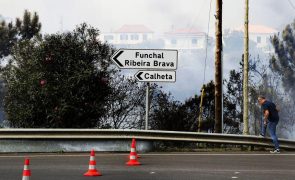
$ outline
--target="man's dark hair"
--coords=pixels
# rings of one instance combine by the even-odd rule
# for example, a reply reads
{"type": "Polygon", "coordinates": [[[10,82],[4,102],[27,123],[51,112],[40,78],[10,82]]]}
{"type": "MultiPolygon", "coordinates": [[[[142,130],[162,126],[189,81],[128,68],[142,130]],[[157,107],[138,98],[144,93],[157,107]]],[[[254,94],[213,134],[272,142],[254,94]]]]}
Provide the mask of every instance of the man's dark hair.
{"type": "Polygon", "coordinates": [[[259,95],[258,98],[261,99],[266,99],[265,96],[259,95]]]}

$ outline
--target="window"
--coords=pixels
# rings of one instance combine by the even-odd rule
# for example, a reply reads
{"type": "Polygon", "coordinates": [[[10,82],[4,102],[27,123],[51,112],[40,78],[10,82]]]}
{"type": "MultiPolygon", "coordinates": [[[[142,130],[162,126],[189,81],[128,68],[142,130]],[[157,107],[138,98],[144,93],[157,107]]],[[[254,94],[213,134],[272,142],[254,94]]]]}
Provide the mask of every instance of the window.
{"type": "Polygon", "coordinates": [[[171,44],[177,44],[177,43],[176,39],[172,39],[171,42],[171,44]]]}
{"type": "Polygon", "coordinates": [[[258,44],[261,43],[261,37],[259,36],[257,36],[257,42],[258,44]]]}
{"type": "Polygon", "coordinates": [[[104,38],[106,41],[109,41],[114,39],[113,36],[114,35],[105,35],[104,38]]]}
{"type": "Polygon", "coordinates": [[[139,38],[138,34],[132,34],[131,36],[131,40],[138,40],[139,38]]]}
{"type": "Polygon", "coordinates": [[[196,39],[192,39],[192,44],[197,44],[198,40],[196,39]]]}
{"type": "Polygon", "coordinates": [[[121,34],[120,36],[120,40],[128,40],[128,35],[126,34],[121,34]]]}
{"type": "Polygon", "coordinates": [[[147,39],[147,34],[143,34],[143,40],[146,41],[147,39]]]}

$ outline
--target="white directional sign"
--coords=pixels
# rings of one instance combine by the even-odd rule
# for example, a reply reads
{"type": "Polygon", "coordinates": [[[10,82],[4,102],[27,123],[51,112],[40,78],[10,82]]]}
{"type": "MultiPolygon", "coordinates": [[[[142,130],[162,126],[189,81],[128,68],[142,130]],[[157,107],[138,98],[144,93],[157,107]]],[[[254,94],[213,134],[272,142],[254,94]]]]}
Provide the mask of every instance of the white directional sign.
{"type": "Polygon", "coordinates": [[[159,69],[168,70],[176,70],[177,68],[178,51],[177,50],[155,49],[156,50],[150,49],[121,49],[117,51],[116,51],[111,58],[111,59],[119,68],[124,69],[156,69],[161,70],[159,69]]]}
{"type": "Polygon", "coordinates": [[[176,80],[176,72],[174,71],[151,71],[139,70],[135,75],[135,77],[138,81],[143,82],[175,82],[176,80]]]}

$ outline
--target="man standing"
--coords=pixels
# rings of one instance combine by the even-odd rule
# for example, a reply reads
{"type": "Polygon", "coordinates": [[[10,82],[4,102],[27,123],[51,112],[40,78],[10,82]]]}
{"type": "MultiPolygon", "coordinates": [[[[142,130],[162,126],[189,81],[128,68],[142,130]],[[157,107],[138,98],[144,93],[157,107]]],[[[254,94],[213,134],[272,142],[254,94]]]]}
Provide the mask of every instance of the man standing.
{"type": "MultiPolygon", "coordinates": [[[[258,100],[259,103],[262,107],[264,118],[263,125],[268,127],[270,134],[274,144],[275,148],[272,152],[271,150],[270,153],[280,153],[279,144],[278,139],[276,133],[276,128],[279,121],[278,109],[277,109],[275,104],[274,103],[267,100],[266,99],[264,96],[260,96],[259,95],[258,100]]],[[[262,129],[261,135],[264,136],[265,136],[265,131],[263,126],[262,129]]]]}

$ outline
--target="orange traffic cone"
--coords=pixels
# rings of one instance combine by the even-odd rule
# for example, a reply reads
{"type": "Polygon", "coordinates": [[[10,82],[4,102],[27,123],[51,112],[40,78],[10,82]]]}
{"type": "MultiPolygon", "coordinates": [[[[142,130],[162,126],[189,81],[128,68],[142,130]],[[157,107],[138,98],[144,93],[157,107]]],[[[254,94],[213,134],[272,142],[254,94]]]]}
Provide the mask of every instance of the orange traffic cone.
{"type": "MultiPolygon", "coordinates": [[[[134,147],[135,145],[135,150],[136,156],[137,158],[141,158],[137,153],[136,146],[136,141],[134,137],[132,140],[132,144],[133,142],[135,144],[134,147]]],[[[129,157],[130,159],[130,154],[129,157]]]]}
{"type": "Polygon", "coordinates": [[[91,152],[89,164],[89,170],[83,175],[86,176],[100,176],[102,175],[98,170],[97,172],[96,168],[95,153],[93,149],[92,148],[91,152]]]}
{"type": "Polygon", "coordinates": [[[136,146],[137,148],[136,143],[136,141],[134,137],[132,140],[133,143],[134,141],[135,147],[135,151],[137,158],[141,158],[137,153],[136,146]]]}
{"type": "Polygon", "coordinates": [[[129,157],[129,161],[125,164],[129,166],[134,166],[141,165],[139,161],[137,159],[136,147],[135,138],[133,141],[132,139],[131,150],[129,157]]]}
{"type": "Polygon", "coordinates": [[[25,158],[24,167],[22,180],[29,180],[31,175],[31,172],[29,168],[30,161],[29,158],[25,158]]]}

